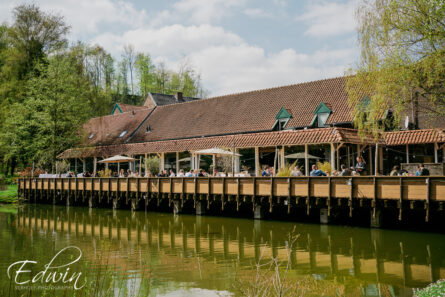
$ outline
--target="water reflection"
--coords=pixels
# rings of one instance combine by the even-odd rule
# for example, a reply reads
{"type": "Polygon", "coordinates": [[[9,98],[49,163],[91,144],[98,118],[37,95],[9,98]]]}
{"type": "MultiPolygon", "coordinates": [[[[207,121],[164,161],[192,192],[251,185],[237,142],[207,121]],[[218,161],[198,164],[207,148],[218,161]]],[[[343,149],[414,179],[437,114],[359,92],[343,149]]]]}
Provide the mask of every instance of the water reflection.
{"type": "Polygon", "coordinates": [[[260,260],[265,261],[274,257],[286,262],[290,253],[292,276],[296,278],[308,275],[318,280],[333,281],[343,287],[346,295],[354,293],[363,296],[411,296],[413,287],[422,287],[445,276],[445,235],[333,226],[223,218],[136,212],[26,205],[15,214],[2,214],[1,229],[8,229],[13,245],[4,246],[6,238],[2,238],[2,252],[9,255],[2,260],[2,271],[13,260],[19,259],[32,251],[37,254],[70,244],[80,247],[87,259],[94,260],[97,266],[114,263],[114,269],[124,274],[140,270],[144,267],[150,267],[151,293],[155,295],[180,290],[201,290],[206,297],[211,292],[235,292],[234,284],[238,274],[254,273],[252,265],[260,260]],[[289,250],[289,234],[295,228],[298,237],[294,248],[289,250]],[[99,253],[102,260],[97,261],[99,253]]]}

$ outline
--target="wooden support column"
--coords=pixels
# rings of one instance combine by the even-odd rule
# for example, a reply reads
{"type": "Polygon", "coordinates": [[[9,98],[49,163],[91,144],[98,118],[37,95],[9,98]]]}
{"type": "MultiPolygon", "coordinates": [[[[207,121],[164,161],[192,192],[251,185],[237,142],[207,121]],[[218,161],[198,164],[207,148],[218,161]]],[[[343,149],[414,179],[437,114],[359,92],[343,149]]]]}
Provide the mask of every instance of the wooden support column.
{"type": "Polygon", "coordinates": [[[147,157],[147,153],[145,153],[144,160],[144,167],[145,173],[146,175],[148,171],[147,166],[147,161],[146,163],[147,157]]]}
{"type": "Polygon", "coordinates": [[[373,160],[372,150],[372,146],[370,144],[369,146],[368,154],[369,156],[369,175],[372,175],[373,171],[373,164],[372,160],[373,160]]]}
{"type": "Polygon", "coordinates": [[[438,158],[438,144],[436,143],[434,143],[434,161],[435,163],[439,163],[438,158]]]}
{"type": "Polygon", "coordinates": [[[279,154],[280,158],[280,168],[284,168],[285,164],[285,149],[283,145],[279,152],[280,156],[279,154]]]}
{"type": "Polygon", "coordinates": [[[378,162],[379,156],[379,148],[378,143],[376,143],[375,150],[375,171],[374,175],[378,175],[379,165],[379,160],[378,162]]]}
{"type": "Polygon", "coordinates": [[[163,151],[160,155],[160,170],[162,170],[163,171],[165,167],[165,154],[163,151]]]}
{"type": "MultiPolygon", "coordinates": [[[[336,156],[338,159],[338,150],[336,155],[336,152],[334,143],[331,143],[330,146],[330,155],[331,161],[330,159],[331,167],[331,174],[336,168],[336,156]]],[[[339,163],[339,160],[337,160],[337,163],[339,163]]]]}
{"type": "Polygon", "coordinates": [[[410,163],[409,160],[409,146],[410,145],[406,144],[406,163],[410,163]]]}
{"type": "Polygon", "coordinates": [[[257,147],[255,147],[255,176],[261,176],[261,172],[260,169],[261,171],[259,160],[259,148],[257,147]]]}
{"type": "Polygon", "coordinates": [[[97,157],[94,157],[93,166],[93,173],[95,174],[97,171],[97,157]]]}
{"type": "MultiPolygon", "coordinates": [[[[239,173],[240,171],[240,157],[236,155],[235,155],[234,166],[234,171],[235,173],[239,173]]],[[[239,149],[235,149],[235,154],[239,154],[239,149]]]]}
{"type": "Polygon", "coordinates": [[[75,158],[75,168],[74,171],[76,175],[77,173],[77,158],[75,158]]]}
{"type": "Polygon", "coordinates": [[[142,156],[140,156],[139,159],[139,177],[141,177],[142,173],[142,156]]]}
{"type": "Polygon", "coordinates": [[[308,150],[308,144],[305,144],[305,153],[304,151],[305,155],[305,175],[308,176],[309,176],[310,171],[309,167],[308,150]]]}
{"type": "Polygon", "coordinates": [[[383,175],[383,147],[381,146],[379,146],[379,170],[383,175]]]}
{"type": "Polygon", "coordinates": [[[179,156],[179,152],[176,152],[176,177],[179,173],[180,168],[179,156]]]}

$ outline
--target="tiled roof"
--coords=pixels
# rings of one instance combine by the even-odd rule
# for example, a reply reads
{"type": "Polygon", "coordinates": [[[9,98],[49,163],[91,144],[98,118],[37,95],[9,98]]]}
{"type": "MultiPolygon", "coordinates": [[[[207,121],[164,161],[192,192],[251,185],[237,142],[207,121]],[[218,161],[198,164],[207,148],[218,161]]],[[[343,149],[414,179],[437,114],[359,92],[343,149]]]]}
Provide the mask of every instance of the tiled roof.
{"type": "Polygon", "coordinates": [[[351,109],[348,105],[348,96],[345,89],[347,77],[335,78],[287,86],[241,93],[199,100],[183,103],[160,106],[152,113],[146,123],[150,125],[152,133],[147,133],[141,128],[131,141],[142,142],[193,137],[264,131],[270,131],[274,125],[276,116],[282,107],[292,111],[292,117],[286,127],[300,127],[309,126],[313,118],[313,113],[320,103],[324,102],[331,107],[333,112],[327,120],[327,124],[347,122],[352,122],[351,109]]]}
{"type": "MultiPolygon", "coordinates": [[[[224,147],[231,148],[234,144],[236,148],[246,148],[258,146],[297,145],[312,144],[335,143],[340,143],[353,140],[351,136],[355,131],[351,129],[337,128],[320,128],[318,129],[296,130],[288,130],[276,132],[268,132],[230,135],[224,136],[204,137],[176,140],[147,142],[143,143],[132,143],[99,147],[93,147],[70,149],[59,155],[59,158],[76,158],[98,156],[110,156],[118,154],[137,154],[167,152],[175,152],[190,151],[218,147],[224,147]]],[[[353,143],[362,143],[359,137],[356,137],[353,143]]]]}
{"type": "Polygon", "coordinates": [[[174,95],[163,94],[157,93],[151,93],[151,95],[157,106],[167,105],[179,103],[192,101],[197,100],[201,99],[200,98],[188,97],[182,96],[182,99],[178,100],[174,95]]]}
{"type": "Polygon", "coordinates": [[[123,113],[135,110],[146,109],[148,108],[144,106],[142,106],[131,105],[127,104],[117,103],[121,109],[123,113]]]}
{"type": "Polygon", "coordinates": [[[83,125],[82,134],[83,145],[88,146],[106,145],[124,143],[147,117],[153,109],[144,108],[142,109],[134,110],[122,113],[117,113],[113,115],[104,116],[91,119],[83,125]],[[119,137],[123,131],[127,131],[123,137],[119,137]]]}
{"type": "Polygon", "coordinates": [[[410,130],[404,131],[388,132],[384,134],[385,143],[390,146],[410,144],[435,143],[440,143],[445,142],[445,132],[441,129],[423,129],[421,130],[410,130]]]}

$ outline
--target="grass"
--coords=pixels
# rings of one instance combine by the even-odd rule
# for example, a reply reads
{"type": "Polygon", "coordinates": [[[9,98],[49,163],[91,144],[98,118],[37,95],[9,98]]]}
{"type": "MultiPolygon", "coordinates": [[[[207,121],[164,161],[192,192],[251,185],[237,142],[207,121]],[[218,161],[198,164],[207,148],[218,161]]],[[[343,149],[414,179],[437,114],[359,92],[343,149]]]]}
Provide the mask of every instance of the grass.
{"type": "Polygon", "coordinates": [[[15,203],[18,201],[17,190],[17,185],[8,185],[7,188],[8,186],[7,190],[1,191],[0,192],[0,203],[6,203],[10,204],[11,203],[15,203]]]}

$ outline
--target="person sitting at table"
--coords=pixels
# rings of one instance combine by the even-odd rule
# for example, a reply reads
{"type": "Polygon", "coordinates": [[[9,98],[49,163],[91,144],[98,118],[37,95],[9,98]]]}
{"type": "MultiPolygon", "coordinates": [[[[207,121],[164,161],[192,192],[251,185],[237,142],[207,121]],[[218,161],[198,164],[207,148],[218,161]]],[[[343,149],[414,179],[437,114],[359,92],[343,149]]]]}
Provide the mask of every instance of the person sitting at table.
{"type": "Polygon", "coordinates": [[[315,165],[312,165],[312,171],[310,172],[310,176],[327,176],[326,173],[319,169],[318,169],[317,165],[313,164],[315,165]]]}
{"type": "Polygon", "coordinates": [[[343,164],[341,166],[341,171],[339,175],[342,176],[350,176],[352,175],[352,171],[343,164]]]}
{"type": "Polygon", "coordinates": [[[422,163],[418,165],[418,169],[415,174],[415,176],[429,176],[430,174],[429,170],[424,167],[424,163],[423,165],[422,163]]]}
{"type": "Polygon", "coordinates": [[[290,174],[290,176],[303,176],[303,174],[297,166],[294,166],[290,174]]]}
{"type": "Polygon", "coordinates": [[[184,177],[185,176],[184,171],[183,169],[180,169],[178,175],[176,176],[180,177],[184,177]]]}
{"type": "Polygon", "coordinates": [[[200,177],[204,177],[205,175],[204,174],[204,170],[202,169],[200,169],[198,175],[196,176],[200,177]]]}
{"type": "Polygon", "coordinates": [[[185,177],[193,177],[194,175],[194,170],[193,169],[189,169],[191,170],[185,174],[185,177]]]}
{"type": "Polygon", "coordinates": [[[176,176],[173,170],[171,169],[170,168],[169,177],[175,177],[176,176]]]}
{"type": "Polygon", "coordinates": [[[361,175],[366,175],[366,163],[362,157],[360,156],[356,157],[357,163],[355,167],[355,171],[359,173],[361,175]]]}
{"type": "Polygon", "coordinates": [[[213,170],[213,177],[217,177],[221,176],[221,175],[215,167],[213,170]]]}
{"type": "Polygon", "coordinates": [[[270,168],[268,166],[266,167],[265,168],[262,173],[262,177],[267,177],[271,176],[270,168]]]}
{"type": "Polygon", "coordinates": [[[400,170],[399,166],[395,165],[390,173],[390,176],[399,176],[399,172],[400,170]]]}

